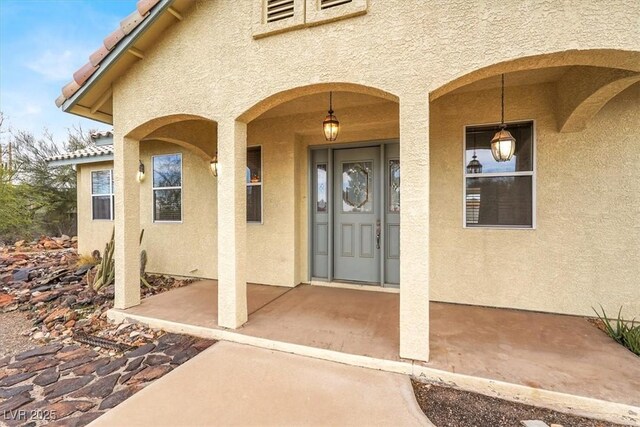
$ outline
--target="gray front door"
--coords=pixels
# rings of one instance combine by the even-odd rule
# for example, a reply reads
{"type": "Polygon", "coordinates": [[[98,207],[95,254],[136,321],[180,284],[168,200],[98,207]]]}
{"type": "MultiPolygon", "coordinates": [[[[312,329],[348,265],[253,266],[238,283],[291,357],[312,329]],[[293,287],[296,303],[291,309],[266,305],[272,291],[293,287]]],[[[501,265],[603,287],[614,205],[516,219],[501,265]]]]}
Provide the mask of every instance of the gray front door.
{"type": "Polygon", "coordinates": [[[334,150],[334,201],[333,205],[334,213],[334,278],[339,280],[380,283],[380,274],[381,210],[379,197],[381,181],[379,174],[378,164],[380,157],[380,147],[334,150]]]}

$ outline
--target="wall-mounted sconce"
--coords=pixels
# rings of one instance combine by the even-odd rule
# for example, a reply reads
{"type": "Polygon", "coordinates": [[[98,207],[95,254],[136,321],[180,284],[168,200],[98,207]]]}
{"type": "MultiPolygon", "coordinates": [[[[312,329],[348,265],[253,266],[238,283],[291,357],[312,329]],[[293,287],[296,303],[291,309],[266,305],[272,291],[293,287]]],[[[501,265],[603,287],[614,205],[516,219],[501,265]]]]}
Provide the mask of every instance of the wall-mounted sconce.
{"type": "Polygon", "coordinates": [[[218,164],[217,151],[216,153],[210,162],[210,168],[212,173],[214,177],[217,177],[218,175],[218,164]]]}
{"type": "Polygon", "coordinates": [[[139,167],[136,178],[139,183],[141,183],[144,181],[145,177],[145,169],[144,165],[140,160],[139,165],[139,167]]]}

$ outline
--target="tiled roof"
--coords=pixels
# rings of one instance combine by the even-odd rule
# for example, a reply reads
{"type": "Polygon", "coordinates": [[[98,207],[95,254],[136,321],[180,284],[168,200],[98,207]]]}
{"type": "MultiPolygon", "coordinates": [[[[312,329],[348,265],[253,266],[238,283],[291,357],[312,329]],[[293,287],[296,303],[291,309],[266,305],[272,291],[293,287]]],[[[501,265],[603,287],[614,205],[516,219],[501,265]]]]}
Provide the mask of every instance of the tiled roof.
{"type": "Polygon", "coordinates": [[[62,94],[55,100],[56,106],[61,107],[65,101],[73,96],[84,84],[95,71],[99,68],[101,63],[119,43],[123,38],[129,34],[149,16],[149,11],[161,1],[159,0],[138,0],[135,11],[120,22],[120,26],[105,38],[102,45],[95,52],[91,54],[87,63],[76,71],[73,75],[73,80],[62,88],[62,94]]]}
{"type": "Polygon", "coordinates": [[[113,131],[96,131],[90,134],[91,139],[95,141],[96,139],[113,137],[113,131]]]}
{"type": "Polygon", "coordinates": [[[67,160],[71,160],[85,158],[109,156],[113,155],[113,145],[107,145],[101,146],[91,145],[83,149],[78,150],[71,152],[64,153],[60,155],[50,157],[46,159],[47,162],[51,162],[67,160]]]}

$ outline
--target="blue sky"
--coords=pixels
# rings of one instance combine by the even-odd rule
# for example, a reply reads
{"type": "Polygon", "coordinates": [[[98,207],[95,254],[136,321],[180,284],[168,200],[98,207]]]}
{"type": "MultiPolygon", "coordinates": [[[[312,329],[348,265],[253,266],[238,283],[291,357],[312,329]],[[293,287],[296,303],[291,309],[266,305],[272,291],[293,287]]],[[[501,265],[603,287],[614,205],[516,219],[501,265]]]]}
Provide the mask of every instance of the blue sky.
{"type": "Polygon", "coordinates": [[[14,129],[27,130],[40,136],[45,128],[52,132],[56,141],[62,142],[66,137],[67,129],[75,125],[82,125],[83,129],[111,129],[107,125],[62,112],[54,103],[62,87],[71,80],[73,72],[87,62],[89,55],[99,47],[103,38],[115,29],[123,18],[135,10],[136,0],[0,0],[0,110],[5,114],[5,123],[14,129]]]}

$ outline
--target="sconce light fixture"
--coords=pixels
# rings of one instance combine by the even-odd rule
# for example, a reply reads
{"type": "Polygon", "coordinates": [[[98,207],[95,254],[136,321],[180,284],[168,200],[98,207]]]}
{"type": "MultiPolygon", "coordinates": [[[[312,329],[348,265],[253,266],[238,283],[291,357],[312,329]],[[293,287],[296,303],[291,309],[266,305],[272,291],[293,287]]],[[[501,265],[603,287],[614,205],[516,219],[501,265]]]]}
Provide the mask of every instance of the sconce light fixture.
{"type": "Polygon", "coordinates": [[[139,167],[136,178],[139,183],[141,183],[144,181],[145,177],[145,169],[144,165],[140,160],[139,165],[139,167]]]}
{"type": "Polygon", "coordinates": [[[212,173],[214,177],[217,177],[218,175],[218,164],[217,151],[216,153],[210,162],[210,168],[212,173]]]}

